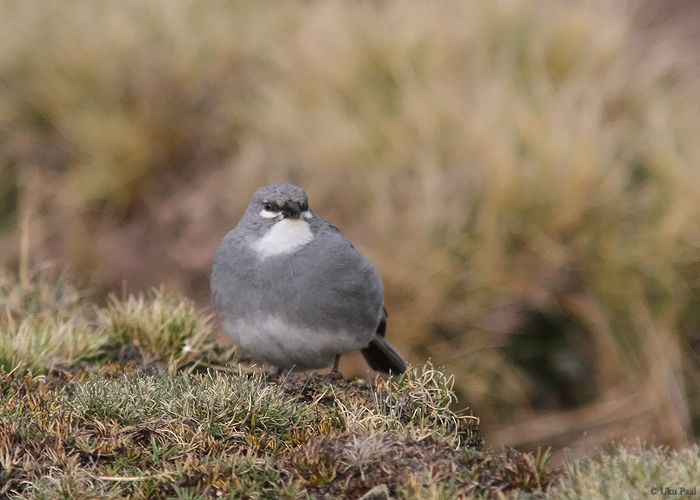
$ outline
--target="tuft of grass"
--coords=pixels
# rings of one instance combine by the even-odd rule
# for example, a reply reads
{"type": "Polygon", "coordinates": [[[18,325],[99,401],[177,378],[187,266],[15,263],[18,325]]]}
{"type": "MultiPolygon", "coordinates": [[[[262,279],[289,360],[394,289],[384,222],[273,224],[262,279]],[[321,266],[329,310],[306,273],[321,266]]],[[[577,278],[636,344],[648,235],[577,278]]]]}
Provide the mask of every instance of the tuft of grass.
{"type": "Polygon", "coordinates": [[[215,346],[215,338],[211,325],[211,317],[203,314],[191,300],[179,299],[167,294],[162,287],[146,295],[130,296],[123,300],[119,300],[113,296],[109,300],[109,305],[98,312],[98,320],[103,326],[112,342],[121,346],[132,344],[167,365],[170,370],[176,370],[203,360],[215,346]]]}
{"type": "Polygon", "coordinates": [[[0,273],[0,370],[7,372],[18,371],[22,373],[44,374],[60,366],[70,366],[82,362],[90,363],[103,355],[108,341],[107,332],[92,320],[84,298],[65,276],[50,278],[47,273],[35,273],[27,282],[20,282],[10,273],[0,273]]]}
{"type": "Polygon", "coordinates": [[[163,288],[121,300],[113,296],[106,307],[98,307],[88,302],[63,278],[52,279],[38,274],[25,284],[20,284],[11,273],[0,274],[0,367],[7,372],[19,370],[20,373],[45,374],[54,370],[97,369],[112,361],[129,362],[133,365],[157,370],[163,367],[171,372],[184,369],[192,370],[211,365],[222,367],[234,361],[236,354],[230,347],[218,345],[211,324],[211,317],[198,309],[192,301],[166,293],[163,288]]]}
{"type": "Polygon", "coordinates": [[[378,381],[376,392],[376,404],[380,413],[386,415],[385,427],[377,426],[374,422],[356,421],[350,429],[376,432],[386,430],[397,432],[399,428],[389,426],[398,423],[403,426],[409,423],[413,425],[404,428],[411,429],[413,439],[420,440],[430,437],[433,429],[440,428],[441,439],[446,439],[454,448],[466,445],[479,445],[483,442],[478,431],[479,419],[471,415],[467,415],[465,410],[455,413],[453,406],[457,401],[453,391],[454,377],[448,376],[443,372],[435,369],[431,363],[426,363],[426,370],[408,372],[395,379],[378,381]]]}
{"type": "Polygon", "coordinates": [[[7,372],[19,370],[35,374],[45,373],[59,366],[71,366],[81,362],[92,362],[103,354],[108,342],[106,330],[94,326],[78,315],[61,320],[29,317],[18,321],[0,321],[0,370],[7,372]]]}

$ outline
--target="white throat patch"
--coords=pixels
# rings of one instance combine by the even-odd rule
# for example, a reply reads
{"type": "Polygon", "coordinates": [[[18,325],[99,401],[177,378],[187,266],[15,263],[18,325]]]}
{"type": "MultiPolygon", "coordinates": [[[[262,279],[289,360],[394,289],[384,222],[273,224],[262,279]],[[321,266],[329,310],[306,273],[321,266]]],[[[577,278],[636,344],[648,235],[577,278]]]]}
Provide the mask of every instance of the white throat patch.
{"type": "Polygon", "coordinates": [[[293,253],[311,241],[314,238],[309,225],[306,221],[299,219],[289,219],[285,218],[278,222],[269,230],[265,236],[253,243],[252,248],[263,258],[279,255],[293,253]]]}

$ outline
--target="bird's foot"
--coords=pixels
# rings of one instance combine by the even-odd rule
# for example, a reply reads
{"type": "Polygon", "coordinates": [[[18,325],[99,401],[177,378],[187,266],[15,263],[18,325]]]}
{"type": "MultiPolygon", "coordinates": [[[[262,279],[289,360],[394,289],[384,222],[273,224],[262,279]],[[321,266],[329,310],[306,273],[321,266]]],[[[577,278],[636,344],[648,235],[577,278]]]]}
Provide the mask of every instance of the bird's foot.
{"type": "Polygon", "coordinates": [[[333,367],[331,371],[325,377],[332,381],[345,379],[341,372],[340,374],[339,367],[340,355],[336,355],[335,358],[333,367]]]}
{"type": "Polygon", "coordinates": [[[344,378],[343,374],[340,372],[336,370],[332,370],[325,375],[324,378],[328,379],[331,381],[343,380],[344,378]]]}

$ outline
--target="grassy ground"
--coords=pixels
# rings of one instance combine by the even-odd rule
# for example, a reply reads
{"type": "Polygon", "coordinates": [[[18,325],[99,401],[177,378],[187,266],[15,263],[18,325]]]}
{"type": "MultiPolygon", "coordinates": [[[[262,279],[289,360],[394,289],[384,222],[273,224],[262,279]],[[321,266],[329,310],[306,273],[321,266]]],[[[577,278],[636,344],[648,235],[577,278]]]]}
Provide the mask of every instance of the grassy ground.
{"type": "Polygon", "coordinates": [[[0,289],[0,338],[3,354],[0,381],[0,499],[208,498],[295,499],[313,498],[364,499],[548,498],[585,499],[652,498],[666,487],[664,499],[700,483],[700,451],[696,448],[675,452],[654,448],[617,447],[587,459],[571,459],[559,470],[547,466],[548,452],[530,454],[484,445],[477,416],[454,410],[453,378],[428,365],[391,379],[334,381],[322,375],[292,375],[275,381],[216,345],[210,320],[187,301],[156,291],[145,296],[114,299],[106,309],[87,302],[66,282],[34,281],[23,286],[5,274],[0,289]]]}
{"type": "MultiPolygon", "coordinates": [[[[583,450],[614,437],[635,436],[681,446],[700,433],[699,353],[700,247],[700,106],[697,59],[661,31],[638,32],[633,3],[500,0],[485,2],[266,2],[174,0],[97,2],[86,0],[60,2],[0,0],[0,257],[24,277],[32,263],[58,262],[86,280],[95,296],[122,289],[143,290],[160,283],[205,303],[211,257],[223,234],[235,224],[254,189],[269,181],[288,180],[305,185],[316,210],[339,226],[377,264],[385,279],[391,339],[418,366],[430,359],[455,374],[455,394],[479,412],[485,432],[493,441],[537,448],[540,443],[583,450]]],[[[12,328],[45,336],[32,349],[53,354],[68,364],[87,353],[53,345],[46,323],[15,323],[12,328]]],[[[115,302],[106,314],[126,314],[140,303],[115,302]]],[[[175,367],[194,362],[190,352],[162,361],[175,367]]],[[[117,324],[97,333],[121,343],[117,324]]],[[[85,329],[78,323],[61,327],[78,338],[85,329]]],[[[29,347],[12,344],[5,365],[13,366],[12,352],[29,347]]],[[[160,312],[154,310],[144,325],[158,325],[160,312]]]]}
{"type": "Polygon", "coordinates": [[[291,376],[271,382],[263,372],[246,369],[215,345],[210,319],[196,310],[190,302],[168,297],[161,291],[136,298],[115,299],[104,309],[85,303],[67,283],[34,282],[24,287],[5,276],[1,292],[0,339],[2,343],[0,434],[0,497],[7,498],[236,498],[356,498],[375,488],[377,495],[446,497],[460,491],[494,495],[501,490],[535,491],[547,487],[556,475],[544,469],[547,456],[534,457],[511,450],[500,453],[485,452],[475,416],[453,413],[452,380],[428,365],[393,380],[332,381],[321,376],[291,376]]]}

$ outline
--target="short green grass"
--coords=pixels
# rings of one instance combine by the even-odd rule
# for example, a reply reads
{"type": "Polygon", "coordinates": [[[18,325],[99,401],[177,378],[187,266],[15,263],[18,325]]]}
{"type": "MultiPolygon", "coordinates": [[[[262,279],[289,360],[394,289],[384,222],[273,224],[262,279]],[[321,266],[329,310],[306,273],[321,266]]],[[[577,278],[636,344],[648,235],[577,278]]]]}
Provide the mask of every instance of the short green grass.
{"type": "Polygon", "coordinates": [[[570,460],[560,469],[549,468],[547,450],[533,454],[484,445],[477,416],[455,409],[454,378],[428,364],[392,378],[334,380],[319,374],[289,374],[275,381],[265,372],[240,362],[214,340],[209,317],[196,310],[188,300],[169,295],[163,288],[145,295],[113,298],[102,308],[85,299],[64,279],[53,282],[41,276],[22,284],[6,273],[0,288],[0,333],[4,366],[0,367],[0,499],[153,499],[166,498],[337,499],[578,498],[653,498],[653,488],[686,489],[700,482],[700,456],[697,448],[676,452],[657,448],[637,449],[617,447],[594,458],[570,460]]]}

